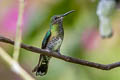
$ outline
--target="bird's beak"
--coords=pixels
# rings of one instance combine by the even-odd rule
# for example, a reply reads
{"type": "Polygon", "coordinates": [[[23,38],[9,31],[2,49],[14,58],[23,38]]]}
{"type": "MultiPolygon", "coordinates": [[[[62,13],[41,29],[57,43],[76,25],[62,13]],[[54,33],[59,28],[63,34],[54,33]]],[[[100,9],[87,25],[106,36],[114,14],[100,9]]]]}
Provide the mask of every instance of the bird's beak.
{"type": "Polygon", "coordinates": [[[62,18],[67,15],[75,11],[76,10],[73,10],[69,11],[65,13],[60,16],[62,18]]]}

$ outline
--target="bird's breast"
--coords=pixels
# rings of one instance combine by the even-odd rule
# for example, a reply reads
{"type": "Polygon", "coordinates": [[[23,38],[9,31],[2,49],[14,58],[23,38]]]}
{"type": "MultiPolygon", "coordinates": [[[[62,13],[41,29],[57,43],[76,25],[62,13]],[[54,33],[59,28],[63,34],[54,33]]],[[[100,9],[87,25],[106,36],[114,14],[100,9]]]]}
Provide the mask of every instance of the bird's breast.
{"type": "Polygon", "coordinates": [[[52,38],[48,43],[46,48],[50,50],[55,51],[59,49],[60,49],[60,47],[62,43],[62,41],[63,41],[61,37],[52,37],[52,38]]]}

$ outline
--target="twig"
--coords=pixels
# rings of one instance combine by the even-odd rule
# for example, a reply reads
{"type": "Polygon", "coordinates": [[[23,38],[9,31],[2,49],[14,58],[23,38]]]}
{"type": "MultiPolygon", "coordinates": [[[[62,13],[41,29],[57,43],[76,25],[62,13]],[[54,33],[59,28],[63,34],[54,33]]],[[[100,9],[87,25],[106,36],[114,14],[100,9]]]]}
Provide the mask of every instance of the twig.
{"type": "Polygon", "coordinates": [[[22,22],[24,9],[24,0],[19,0],[19,13],[16,27],[16,36],[14,48],[13,58],[17,61],[18,61],[20,48],[21,39],[22,31],[21,26],[22,28],[22,22]]]}
{"type": "Polygon", "coordinates": [[[13,59],[0,47],[0,56],[3,60],[7,62],[10,67],[16,74],[20,76],[25,80],[36,80],[30,76],[18,63],[18,62],[13,59]]]}
{"type": "MultiPolygon", "coordinates": [[[[78,64],[91,67],[96,68],[103,70],[110,70],[117,67],[120,67],[120,62],[116,62],[111,64],[104,65],[106,64],[101,64],[97,63],[84,60],[78,59],[63,55],[58,54],[57,52],[53,52],[43,49],[42,49],[35,47],[31,46],[21,43],[21,48],[23,48],[29,51],[31,51],[39,54],[43,54],[49,56],[50,56],[63,60],[67,62],[78,64]]],[[[0,36],[0,42],[9,43],[9,44],[14,45],[14,41],[11,40],[7,38],[0,36]]]]}

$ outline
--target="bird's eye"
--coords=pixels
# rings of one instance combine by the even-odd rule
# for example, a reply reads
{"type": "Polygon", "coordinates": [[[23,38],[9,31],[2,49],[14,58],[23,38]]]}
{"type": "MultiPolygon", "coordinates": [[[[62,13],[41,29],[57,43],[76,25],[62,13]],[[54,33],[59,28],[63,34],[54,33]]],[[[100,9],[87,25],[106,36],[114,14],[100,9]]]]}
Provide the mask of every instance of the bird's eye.
{"type": "Polygon", "coordinates": [[[59,18],[60,17],[55,17],[55,20],[59,18]]]}
{"type": "Polygon", "coordinates": [[[55,21],[57,18],[59,17],[55,17],[55,21]]]}

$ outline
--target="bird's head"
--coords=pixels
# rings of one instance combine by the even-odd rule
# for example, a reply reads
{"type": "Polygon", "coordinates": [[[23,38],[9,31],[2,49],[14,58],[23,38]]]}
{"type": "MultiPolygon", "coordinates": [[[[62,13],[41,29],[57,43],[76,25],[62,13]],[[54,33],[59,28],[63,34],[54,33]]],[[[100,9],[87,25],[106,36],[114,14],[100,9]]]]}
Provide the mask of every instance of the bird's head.
{"type": "Polygon", "coordinates": [[[69,14],[75,11],[76,10],[73,10],[69,11],[65,13],[60,15],[56,15],[51,18],[51,23],[53,24],[57,24],[62,22],[64,17],[69,14]]]}

